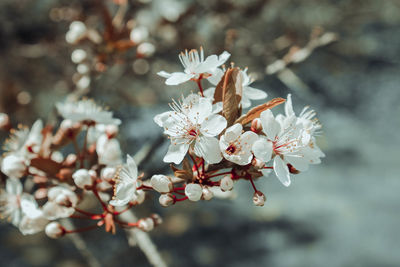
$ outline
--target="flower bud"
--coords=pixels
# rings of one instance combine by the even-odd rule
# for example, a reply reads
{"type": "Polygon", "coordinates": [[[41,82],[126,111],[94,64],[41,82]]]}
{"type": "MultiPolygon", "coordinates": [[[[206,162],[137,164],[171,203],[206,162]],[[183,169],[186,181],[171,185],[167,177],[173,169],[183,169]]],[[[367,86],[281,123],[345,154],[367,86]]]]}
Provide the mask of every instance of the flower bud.
{"type": "Polygon", "coordinates": [[[92,184],[92,179],[91,175],[88,170],[84,169],[78,169],[72,176],[72,177],[76,185],[80,188],[84,189],[85,186],[88,186],[92,184]]]}
{"type": "Polygon", "coordinates": [[[261,160],[254,157],[252,161],[252,165],[255,167],[259,169],[261,169],[265,166],[265,162],[261,160]]]}
{"type": "Polygon", "coordinates": [[[105,133],[107,134],[108,138],[112,138],[116,136],[118,133],[119,129],[117,125],[111,124],[112,125],[107,125],[105,128],[105,133]]]}
{"type": "Polygon", "coordinates": [[[75,165],[75,164],[77,160],[77,155],[75,154],[69,154],[65,159],[64,164],[67,166],[71,166],[75,165]]]}
{"type": "Polygon", "coordinates": [[[144,202],[145,198],[145,191],[143,190],[138,190],[135,192],[135,196],[136,198],[134,200],[137,204],[138,205],[144,202]]]}
{"type": "Polygon", "coordinates": [[[262,128],[262,126],[260,118],[257,118],[253,119],[253,120],[251,124],[251,131],[256,132],[254,133],[258,133],[261,132],[262,128]]]}
{"type": "Polygon", "coordinates": [[[9,155],[5,157],[1,163],[1,171],[6,175],[10,177],[19,178],[21,178],[24,174],[26,170],[25,160],[24,157],[16,155],[9,155]]]}
{"type": "Polygon", "coordinates": [[[55,239],[62,237],[65,233],[65,231],[64,227],[57,222],[52,222],[46,225],[45,232],[48,237],[55,239]]]}
{"type": "Polygon", "coordinates": [[[141,43],[137,48],[137,53],[142,56],[145,57],[149,57],[153,55],[155,53],[156,49],[154,45],[150,43],[144,42],[146,43],[141,43]]]}
{"type": "Polygon", "coordinates": [[[162,222],[163,221],[161,217],[157,214],[152,214],[151,217],[153,219],[154,223],[155,226],[160,225],[162,222]]]}
{"type": "Polygon", "coordinates": [[[130,33],[130,37],[131,41],[132,41],[137,44],[142,42],[148,38],[149,34],[149,33],[146,27],[142,26],[138,26],[140,27],[135,27],[130,33]]]}
{"type": "Polygon", "coordinates": [[[5,129],[9,128],[10,126],[10,122],[9,117],[8,115],[4,113],[0,113],[0,129],[4,128],[5,129]]]}
{"type": "Polygon", "coordinates": [[[189,200],[194,201],[198,201],[201,199],[202,193],[202,186],[198,184],[187,184],[185,188],[185,194],[188,198],[189,200]]]}
{"type": "Polygon", "coordinates": [[[264,206],[264,204],[266,200],[266,198],[264,194],[260,191],[256,191],[253,196],[253,201],[254,205],[259,206],[264,206]]]}
{"type": "Polygon", "coordinates": [[[112,181],[115,177],[116,173],[116,169],[113,167],[106,167],[102,169],[101,174],[101,179],[105,180],[106,181],[112,181]]]}
{"type": "Polygon", "coordinates": [[[227,175],[223,177],[220,182],[220,187],[222,191],[229,191],[233,189],[233,181],[231,177],[227,175]]]}
{"type": "Polygon", "coordinates": [[[170,192],[173,188],[173,185],[169,177],[168,177],[164,175],[153,175],[150,182],[151,182],[151,187],[152,185],[153,189],[161,193],[166,193],[170,192]]]}
{"type": "Polygon", "coordinates": [[[159,198],[159,202],[162,206],[166,207],[170,206],[174,204],[174,199],[172,194],[168,193],[166,194],[161,194],[159,198]]]}
{"type": "Polygon", "coordinates": [[[207,200],[207,201],[212,199],[214,195],[213,193],[208,187],[204,186],[202,190],[202,199],[207,200]]]}
{"type": "Polygon", "coordinates": [[[139,229],[141,229],[143,231],[148,232],[152,230],[153,230],[154,226],[154,222],[152,218],[145,218],[140,220],[138,225],[139,229]]]}
{"type": "Polygon", "coordinates": [[[76,49],[72,52],[71,57],[72,62],[76,63],[76,64],[80,63],[85,60],[87,55],[86,51],[85,51],[82,49],[76,49]]]}

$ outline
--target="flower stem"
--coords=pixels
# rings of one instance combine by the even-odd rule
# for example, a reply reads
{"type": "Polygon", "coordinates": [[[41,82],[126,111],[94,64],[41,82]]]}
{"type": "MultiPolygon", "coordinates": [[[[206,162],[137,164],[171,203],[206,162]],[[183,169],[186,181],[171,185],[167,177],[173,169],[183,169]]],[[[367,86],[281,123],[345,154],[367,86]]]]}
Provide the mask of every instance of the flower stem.
{"type": "Polygon", "coordinates": [[[197,80],[196,78],[196,82],[198,86],[201,96],[204,97],[203,88],[201,84],[202,76],[200,76],[197,80]]]}

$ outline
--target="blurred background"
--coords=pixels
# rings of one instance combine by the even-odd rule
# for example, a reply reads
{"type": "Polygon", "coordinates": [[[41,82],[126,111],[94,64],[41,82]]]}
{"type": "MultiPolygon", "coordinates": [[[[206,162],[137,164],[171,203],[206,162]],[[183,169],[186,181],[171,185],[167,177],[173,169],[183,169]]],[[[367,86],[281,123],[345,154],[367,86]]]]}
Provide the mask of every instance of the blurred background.
{"type": "MultiPolygon", "coordinates": [[[[181,50],[203,46],[206,55],[218,54],[225,50],[232,54],[230,60],[240,67],[247,67],[256,80],[253,86],[269,93],[268,99],[292,93],[295,111],[299,112],[307,104],[316,110],[324,132],[318,143],[327,156],[321,165],[312,166],[309,171],[295,176],[290,188],[284,188],[274,176],[259,179],[255,185],[267,195],[266,206],[259,208],[252,204],[252,189],[247,182],[239,182],[235,187],[237,197],[232,200],[213,200],[209,202],[183,203],[167,208],[159,206],[156,195],[148,195],[152,201],[137,210],[137,214],[155,212],[162,215],[164,223],[150,234],[168,264],[176,266],[400,266],[399,202],[400,90],[400,2],[396,0],[224,0],[220,1],[168,0],[115,1],[107,0],[0,0],[0,111],[9,114],[13,127],[20,123],[30,125],[39,117],[51,123],[57,118],[53,103],[63,100],[69,94],[86,95],[110,107],[122,121],[120,140],[125,153],[134,154],[147,144],[155,148],[139,169],[147,175],[169,171],[168,165],[161,163],[168,144],[160,142],[161,130],[152,121],[154,115],[168,109],[167,102],[197,88],[192,83],[177,87],[165,86],[164,79],[155,75],[159,70],[178,71],[182,68],[177,56],[181,50]],[[305,59],[273,74],[266,67],[308,43],[324,32],[335,33],[339,40],[317,48],[305,59]],[[111,42],[105,43],[96,39],[96,32],[102,36],[107,29],[104,7],[111,15],[122,14],[124,31],[111,42]],[[92,32],[92,41],[76,42],[69,35],[71,21],[82,21],[92,32]],[[80,60],[70,56],[76,48],[85,50],[85,60],[80,60]],[[123,41],[130,38],[145,45],[126,48],[123,41]],[[134,35],[129,31],[139,27],[134,35]]],[[[16,228],[2,222],[0,226],[0,258],[3,266],[87,266],[87,261],[68,238],[52,241],[44,235],[22,236],[16,228]]],[[[150,266],[138,247],[129,247],[123,230],[112,236],[100,230],[81,234],[91,251],[104,266],[150,266]]],[[[2,141],[7,136],[1,131],[2,141]]]]}

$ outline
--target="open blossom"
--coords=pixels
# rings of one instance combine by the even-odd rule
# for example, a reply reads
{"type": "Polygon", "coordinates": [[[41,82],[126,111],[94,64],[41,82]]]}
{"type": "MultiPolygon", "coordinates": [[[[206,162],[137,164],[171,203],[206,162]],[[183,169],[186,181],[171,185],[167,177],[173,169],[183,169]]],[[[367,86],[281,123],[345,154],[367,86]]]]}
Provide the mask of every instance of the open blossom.
{"type": "Polygon", "coordinates": [[[77,101],[67,101],[63,103],[57,103],[56,106],[58,111],[63,118],[71,120],[73,122],[84,122],[102,124],[113,124],[118,125],[122,122],[119,119],[113,118],[113,113],[104,109],[96,104],[93,100],[85,99],[77,101]]]}
{"type": "Polygon", "coordinates": [[[184,72],[177,72],[169,73],[162,71],[158,72],[157,74],[167,79],[165,83],[168,85],[177,85],[193,79],[195,80],[200,78],[201,75],[205,78],[211,76],[215,69],[225,63],[230,56],[228,52],[224,51],[220,56],[215,55],[211,55],[204,59],[204,53],[202,48],[200,48],[200,53],[195,49],[190,50],[189,53],[186,49],[185,53],[182,52],[179,56],[180,61],[184,67],[184,72]]]}
{"type": "Polygon", "coordinates": [[[116,177],[115,182],[114,195],[112,199],[109,203],[114,206],[123,206],[127,204],[132,201],[138,201],[139,198],[142,198],[142,190],[137,190],[138,176],[138,171],[137,166],[135,162],[131,156],[127,155],[127,162],[125,166],[121,169],[118,176],[116,177]]]}
{"type": "Polygon", "coordinates": [[[203,158],[210,164],[221,162],[222,158],[218,143],[216,136],[222,132],[226,128],[227,122],[223,116],[213,113],[213,106],[211,100],[198,95],[192,94],[183,99],[181,103],[174,102],[171,106],[173,110],[155,116],[154,120],[159,126],[164,128],[164,134],[168,135],[171,141],[168,151],[164,158],[164,162],[173,162],[178,165],[181,162],[191,146],[192,146],[196,155],[203,158]]]}
{"type": "Polygon", "coordinates": [[[5,190],[0,190],[0,213],[1,217],[9,220],[14,226],[18,226],[22,218],[22,213],[20,205],[21,204],[21,200],[23,193],[23,188],[21,183],[19,179],[15,178],[8,178],[6,181],[6,186],[5,190]]]}
{"type": "Polygon", "coordinates": [[[21,207],[23,215],[22,219],[19,225],[20,232],[24,235],[28,235],[37,233],[44,230],[48,222],[44,215],[43,211],[39,208],[37,203],[33,196],[25,193],[21,199],[21,207]]]}
{"type": "Polygon", "coordinates": [[[64,218],[68,217],[74,213],[74,208],[78,202],[78,198],[76,194],[71,190],[65,186],[57,186],[52,188],[48,192],[48,201],[43,207],[43,211],[46,218],[52,220],[60,218],[64,218]]]}
{"type": "Polygon", "coordinates": [[[20,127],[15,130],[11,130],[11,134],[9,139],[5,142],[4,147],[5,151],[23,156],[29,157],[34,153],[38,153],[42,142],[43,137],[42,132],[43,127],[43,123],[41,120],[37,120],[32,126],[30,131],[28,127],[20,127]]]}
{"type": "Polygon", "coordinates": [[[6,175],[10,177],[17,178],[21,178],[25,173],[27,168],[26,164],[26,160],[23,156],[15,154],[10,154],[3,159],[1,163],[1,171],[6,175]]]}
{"type": "Polygon", "coordinates": [[[118,140],[114,138],[108,138],[110,137],[106,134],[102,134],[98,139],[96,145],[96,151],[99,159],[98,159],[100,164],[104,164],[108,166],[113,166],[118,165],[122,163],[122,153],[119,142],[118,140]]]}
{"type": "MultiPolygon", "coordinates": [[[[243,108],[249,108],[251,105],[251,100],[259,100],[267,98],[267,93],[259,89],[254,88],[250,86],[253,81],[251,77],[247,73],[248,68],[244,68],[246,69],[240,71],[241,75],[242,95],[241,100],[241,104],[243,108]]],[[[224,75],[224,73],[221,69],[217,68],[208,79],[216,87],[224,75]]],[[[204,95],[208,97],[213,98],[215,90],[215,87],[212,87],[204,91],[204,95]]]]}
{"type": "Polygon", "coordinates": [[[251,131],[247,131],[242,134],[243,128],[240,123],[237,123],[227,129],[220,139],[219,144],[221,150],[224,158],[239,165],[246,165],[250,163],[253,157],[252,150],[252,146],[254,142],[258,139],[258,135],[251,131]]]}

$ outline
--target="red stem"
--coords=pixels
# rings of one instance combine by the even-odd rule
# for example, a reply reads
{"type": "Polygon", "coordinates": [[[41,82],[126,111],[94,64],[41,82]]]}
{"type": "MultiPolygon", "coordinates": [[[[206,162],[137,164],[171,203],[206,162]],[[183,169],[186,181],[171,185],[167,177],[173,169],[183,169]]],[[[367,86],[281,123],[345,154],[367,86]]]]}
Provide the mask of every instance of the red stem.
{"type": "Polygon", "coordinates": [[[258,190],[256,188],[252,178],[250,176],[249,179],[254,190],[256,193],[258,190]]]}
{"type": "Polygon", "coordinates": [[[207,176],[207,178],[211,178],[216,177],[222,175],[232,174],[232,173],[230,170],[229,172],[225,172],[212,175],[207,176]]]}
{"type": "Polygon", "coordinates": [[[201,96],[204,97],[203,88],[201,84],[202,76],[202,74],[197,80],[196,78],[196,82],[198,86],[201,96]]]}

